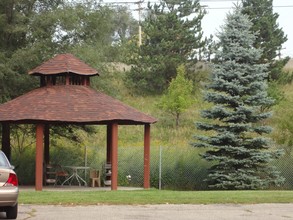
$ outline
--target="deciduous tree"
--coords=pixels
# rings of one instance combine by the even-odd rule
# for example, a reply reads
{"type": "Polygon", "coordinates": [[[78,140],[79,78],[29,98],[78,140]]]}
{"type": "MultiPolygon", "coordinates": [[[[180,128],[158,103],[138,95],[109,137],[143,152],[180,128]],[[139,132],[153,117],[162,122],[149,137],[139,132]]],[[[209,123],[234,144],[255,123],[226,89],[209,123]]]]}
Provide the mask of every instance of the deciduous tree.
{"type": "Polygon", "coordinates": [[[121,42],[126,41],[127,36],[126,32],[132,33],[130,30],[133,24],[133,20],[125,9],[117,11],[109,7],[100,4],[93,0],[85,1],[43,0],[45,1],[33,0],[4,0],[0,2],[0,103],[7,101],[26,92],[39,85],[37,78],[28,76],[27,72],[44,61],[59,53],[72,53],[81,58],[92,66],[100,70],[102,69],[103,63],[119,60],[120,56],[119,51],[122,44],[114,44],[117,40],[117,32],[121,42]],[[117,22],[117,14],[119,14],[124,18],[117,22]]]}
{"type": "Polygon", "coordinates": [[[186,109],[192,105],[192,96],[193,86],[192,81],[189,80],[185,78],[185,67],[181,64],[177,69],[177,74],[176,78],[172,79],[172,80],[167,90],[167,92],[162,98],[159,104],[160,107],[164,110],[170,113],[175,117],[176,123],[176,128],[178,128],[179,124],[180,116],[186,109]]]}

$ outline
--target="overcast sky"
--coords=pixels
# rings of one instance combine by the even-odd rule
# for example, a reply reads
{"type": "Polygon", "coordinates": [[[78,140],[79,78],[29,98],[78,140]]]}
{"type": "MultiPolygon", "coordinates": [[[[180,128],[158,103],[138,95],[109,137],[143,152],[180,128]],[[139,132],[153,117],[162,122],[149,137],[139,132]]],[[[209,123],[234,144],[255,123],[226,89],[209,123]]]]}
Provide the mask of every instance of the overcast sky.
{"type": "MultiPolygon", "coordinates": [[[[204,31],[204,34],[208,36],[208,35],[218,33],[216,32],[220,30],[220,26],[224,25],[224,20],[226,17],[227,12],[231,11],[231,8],[236,1],[226,0],[206,0],[201,3],[203,5],[207,5],[208,14],[204,17],[202,26],[204,31]]],[[[287,42],[283,44],[283,50],[281,51],[282,57],[288,56],[293,57],[293,29],[292,25],[293,21],[293,0],[274,0],[274,11],[279,14],[278,22],[280,27],[281,27],[287,36],[288,40],[287,42]]]]}
{"type": "MultiPolygon", "coordinates": [[[[236,2],[241,0],[201,0],[201,5],[204,5],[208,12],[205,16],[202,23],[203,30],[205,36],[209,36],[211,34],[215,34],[219,31],[221,26],[224,24],[224,20],[226,17],[226,15],[231,9],[236,2]]],[[[292,26],[293,20],[293,0],[273,0],[274,4],[274,11],[280,15],[278,21],[279,25],[283,30],[287,36],[288,40],[283,46],[283,50],[281,51],[282,57],[288,56],[293,57],[293,24],[292,26]]],[[[133,4],[140,0],[102,0],[106,3],[113,2],[117,2],[129,7],[133,12],[134,17],[138,20],[138,11],[134,10],[138,8],[138,4],[133,4]]],[[[159,0],[144,0],[144,2],[159,2],[159,0]]],[[[145,4],[141,5],[145,7],[145,4]]]]}

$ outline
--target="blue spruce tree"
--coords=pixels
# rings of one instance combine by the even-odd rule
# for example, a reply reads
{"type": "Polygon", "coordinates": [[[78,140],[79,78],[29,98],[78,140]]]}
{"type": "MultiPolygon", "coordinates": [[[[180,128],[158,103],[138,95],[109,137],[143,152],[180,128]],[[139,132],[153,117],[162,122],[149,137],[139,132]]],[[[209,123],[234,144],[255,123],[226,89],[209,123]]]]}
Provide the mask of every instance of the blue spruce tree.
{"type": "Polygon", "coordinates": [[[265,125],[264,120],[270,117],[271,113],[262,111],[261,106],[270,104],[274,101],[267,96],[267,86],[266,79],[268,74],[266,65],[257,63],[261,55],[261,50],[253,47],[256,35],[250,31],[252,25],[247,16],[241,13],[241,8],[237,5],[233,12],[228,14],[226,20],[225,24],[218,35],[219,39],[219,48],[217,52],[211,81],[205,94],[205,100],[213,104],[211,108],[202,111],[202,117],[206,120],[197,124],[197,128],[200,130],[208,131],[206,136],[196,136],[197,140],[194,146],[199,147],[203,147],[207,149],[202,156],[205,159],[212,162],[207,181],[210,188],[217,189],[261,189],[266,188],[272,185],[278,185],[282,183],[283,179],[270,163],[274,159],[280,157],[280,152],[270,149],[270,140],[265,136],[272,131],[270,127],[265,125]]]}

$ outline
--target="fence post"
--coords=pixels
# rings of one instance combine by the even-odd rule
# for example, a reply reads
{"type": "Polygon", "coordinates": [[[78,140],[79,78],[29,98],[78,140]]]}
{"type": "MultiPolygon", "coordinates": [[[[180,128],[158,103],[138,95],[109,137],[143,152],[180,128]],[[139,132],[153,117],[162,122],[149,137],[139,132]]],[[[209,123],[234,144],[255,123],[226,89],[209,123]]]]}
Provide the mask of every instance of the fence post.
{"type": "Polygon", "coordinates": [[[161,190],[161,186],[162,176],[162,146],[160,146],[159,157],[159,190],[161,190]]]}
{"type": "MultiPolygon", "coordinates": [[[[85,155],[84,162],[85,162],[84,166],[87,167],[87,156],[88,158],[87,151],[87,147],[85,144],[85,150],[84,148],[85,152],[84,157],[85,155]]],[[[85,168],[84,172],[85,180],[87,179],[87,173],[85,168]]]]}

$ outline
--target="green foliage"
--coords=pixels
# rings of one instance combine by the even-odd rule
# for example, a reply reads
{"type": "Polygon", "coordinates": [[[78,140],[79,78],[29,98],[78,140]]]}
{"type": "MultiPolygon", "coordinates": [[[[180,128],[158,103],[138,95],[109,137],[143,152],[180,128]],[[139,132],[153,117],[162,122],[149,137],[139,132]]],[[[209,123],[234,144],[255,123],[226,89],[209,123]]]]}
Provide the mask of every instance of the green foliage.
{"type": "Polygon", "coordinates": [[[293,156],[293,125],[292,121],[293,115],[292,107],[293,109],[292,89],[292,85],[288,85],[287,88],[287,95],[285,97],[280,103],[279,105],[275,107],[275,113],[273,118],[272,121],[276,126],[274,131],[273,134],[274,139],[284,150],[286,156],[292,158],[293,156]],[[290,88],[291,86],[291,90],[289,88],[290,88]]]}
{"type": "Polygon", "coordinates": [[[115,29],[117,32],[115,38],[116,43],[118,43],[122,44],[129,40],[130,37],[137,33],[138,27],[138,22],[132,17],[131,12],[132,11],[129,11],[127,7],[117,6],[117,8],[115,10],[115,14],[114,21],[115,29]]]}
{"type": "Polygon", "coordinates": [[[271,123],[275,125],[272,135],[272,137],[278,145],[278,148],[280,148],[284,151],[284,155],[275,163],[279,169],[282,176],[286,179],[283,189],[293,189],[292,182],[293,184],[293,170],[291,165],[293,161],[293,122],[292,124],[293,112],[292,110],[293,106],[293,97],[292,99],[293,89],[292,84],[287,84],[289,85],[282,86],[282,92],[284,93],[284,97],[277,106],[274,106],[274,114],[272,118],[271,123]]]}
{"type": "Polygon", "coordinates": [[[287,84],[292,84],[293,80],[293,71],[284,71],[280,77],[278,81],[278,83],[282,85],[287,84]]]}
{"type": "Polygon", "coordinates": [[[205,42],[206,42],[204,47],[200,50],[199,57],[200,62],[201,60],[205,60],[209,62],[212,60],[212,56],[215,52],[217,50],[218,46],[216,42],[217,41],[214,41],[213,37],[215,36],[211,35],[207,38],[206,38],[205,42]]]}
{"type": "MultiPolygon", "coordinates": [[[[199,156],[200,149],[195,149],[189,146],[186,147],[181,146],[177,147],[162,147],[162,180],[161,178],[162,185],[162,189],[185,190],[203,190],[207,189],[207,185],[205,181],[204,181],[208,173],[208,169],[210,165],[199,156]]],[[[158,187],[159,182],[155,179],[159,174],[159,170],[153,169],[152,175],[154,187],[158,187]]],[[[158,157],[159,153],[159,148],[155,148],[154,151],[158,154],[153,156],[154,158],[158,157]]],[[[159,161],[157,159],[155,168],[159,169],[159,161]]]]}
{"type": "MultiPolygon", "coordinates": [[[[88,144],[84,139],[90,140],[90,138],[85,138],[86,134],[90,136],[94,133],[95,129],[91,126],[78,127],[76,126],[51,126],[50,131],[50,154],[51,158],[50,162],[53,164],[72,165],[84,165],[85,149],[86,144],[88,144]]],[[[12,160],[12,164],[16,167],[16,171],[18,175],[20,184],[25,185],[34,184],[35,164],[35,125],[11,125],[11,134],[12,160]]]]}
{"type": "Polygon", "coordinates": [[[214,66],[212,79],[205,96],[205,100],[213,104],[212,108],[202,111],[202,117],[208,121],[197,123],[197,129],[210,132],[207,135],[197,136],[198,142],[194,143],[194,146],[208,148],[202,156],[208,161],[215,163],[210,170],[208,181],[209,187],[217,189],[256,189],[267,188],[272,185],[277,185],[281,184],[283,180],[273,166],[270,166],[270,162],[274,159],[280,156],[279,152],[270,149],[270,141],[264,136],[272,131],[270,127],[264,125],[264,120],[270,117],[270,113],[263,111],[261,107],[265,105],[269,105],[273,102],[267,95],[266,76],[267,78],[266,66],[258,63],[261,54],[261,50],[253,47],[256,36],[250,31],[252,25],[247,16],[242,14],[239,7],[236,7],[233,13],[227,15],[226,22],[221,31],[218,35],[220,40],[220,47],[216,55],[217,62],[214,66]]]}
{"type": "Polygon", "coordinates": [[[283,31],[279,26],[277,20],[279,16],[278,14],[273,12],[273,0],[242,0],[243,8],[242,12],[248,15],[253,24],[251,28],[251,32],[258,33],[255,41],[253,45],[257,48],[262,49],[263,53],[259,60],[260,63],[269,63],[269,80],[278,80],[282,71],[282,69],[286,63],[279,61],[274,60],[280,55],[282,48],[282,44],[287,41],[287,37],[283,31]]]}
{"type": "MultiPolygon", "coordinates": [[[[281,103],[280,102],[284,99],[284,93],[280,88],[279,84],[275,81],[272,81],[268,83],[268,96],[273,98],[274,100],[274,101],[273,105],[277,105],[281,103]]],[[[269,107],[268,108],[272,106],[272,104],[271,104],[267,106],[263,106],[265,107],[269,107]]]]}
{"type": "MultiPolygon", "coordinates": [[[[151,152],[151,187],[158,188],[159,184],[160,150],[161,150],[161,189],[188,190],[201,190],[207,188],[204,178],[206,178],[208,166],[207,162],[201,159],[198,154],[199,150],[189,146],[171,147],[163,147],[153,146],[151,152]],[[197,165],[194,166],[195,159],[197,165]]],[[[143,160],[140,158],[143,158],[143,146],[137,147],[119,147],[119,175],[118,184],[122,186],[143,187],[143,160]],[[131,176],[130,181],[125,177],[129,175],[131,176]]]]}
{"type": "Polygon", "coordinates": [[[123,60],[127,48],[124,44],[134,31],[135,24],[130,12],[125,8],[113,9],[91,0],[85,2],[75,1],[49,0],[51,1],[33,1],[29,0],[9,1],[0,1],[0,92],[0,103],[4,102],[24,93],[39,85],[38,79],[27,75],[28,71],[58,53],[72,53],[102,72],[107,70],[103,67],[103,63],[112,61],[123,60]]]}
{"type": "MultiPolygon", "coordinates": [[[[281,156],[278,160],[273,161],[272,164],[275,165],[280,173],[280,175],[284,177],[285,179],[285,181],[282,187],[282,189],[291,190],[293,189],[293,169],[291,169],[292,161],[293,163],[292,145],[290,146],[283,145],[282,148],[283,149],[285,150],[285,154],[281,156]],[[291,153],[288,152],[291,151],[291,153]]],[[[272,187],[271,189],[277,189],[273,187],[272,187]]]]}
{"type": "Polygon", "coordinates": [[[10,134],[11,142],[10,140],[12,151],[12,163],[15,167],[15,170],[18,175],[19,183],[22,185],[29,185],[34,183],[35,165],[35,139],[34,141],[35,133],[35,126],[31,125],[11,125],[10,128],[11,129],[10,134]]]}
{"type": "Polygon", "coordinates": [[[167,94],[163,96],[159,104],[159,107],[175,116],[176,122],[176,128],[178,128],[179,124],[179,118],[182,113],[194,103],[192,103],[193,99],[192,95],[193,87],[192,82],[186,79],[185,78],[185,67],[182,65],[177,68],[177,74],[176,78],[172,79],[172,80],[167,90],[167,94]]]}
{"type": "Polygon", "coordinates": [[[12,153],[12,163],[15,167],[15,172],[17,173],[20,186],[21,185],[33,185],[35,182],[35,147],[30,147],[25,150],[26,151],[20,152],[22,153],[13,150],[12,153]]]}
{"type": "Polygon", "coordinates": [[[253,24],[251,28],[251,32],[257,33],[255,42],[253,43],[254,47],[262,50],[262,54],[259,60],[259,63],[269,63],[268,72],[269,73],[268,78],[270,83],[268,92],[270,97],[277,101],[271,105],[263,107],[268,108],[279,103],[282,98],[282,93],[276,84],[284,82],[284,76],[287,76],[283,72],[283,68],[289,60],[288,56],[284,59],[277,59],[280,57],[282,49],[282,45],[287,41],[287,37],[282,29],[277,22],[279,15],[273,12],[273,0],[242,0],[243,7],[242,12],[248,15],[253,24]]]}
{"type": "Polygon", "coordinates": [[[142,24],[143,34],[143,41],[140,48],[134,48],[134,56],[131,61],[133,67],[127,77],[128,86],[138,92],[145,94],[157,93],[158,94],[162,93],[167,87],[172,78],[174,78],[176,74],[176,68],[181,64],[193,63],[196,58],[196,51],[204,46],[204,40],[202,40],[202,36],[201,21],[204,15],[204,12],[198,0],[173,1],[165,0],[158,3],[148,5],[148,14],[145,20],[142,24]]]}

